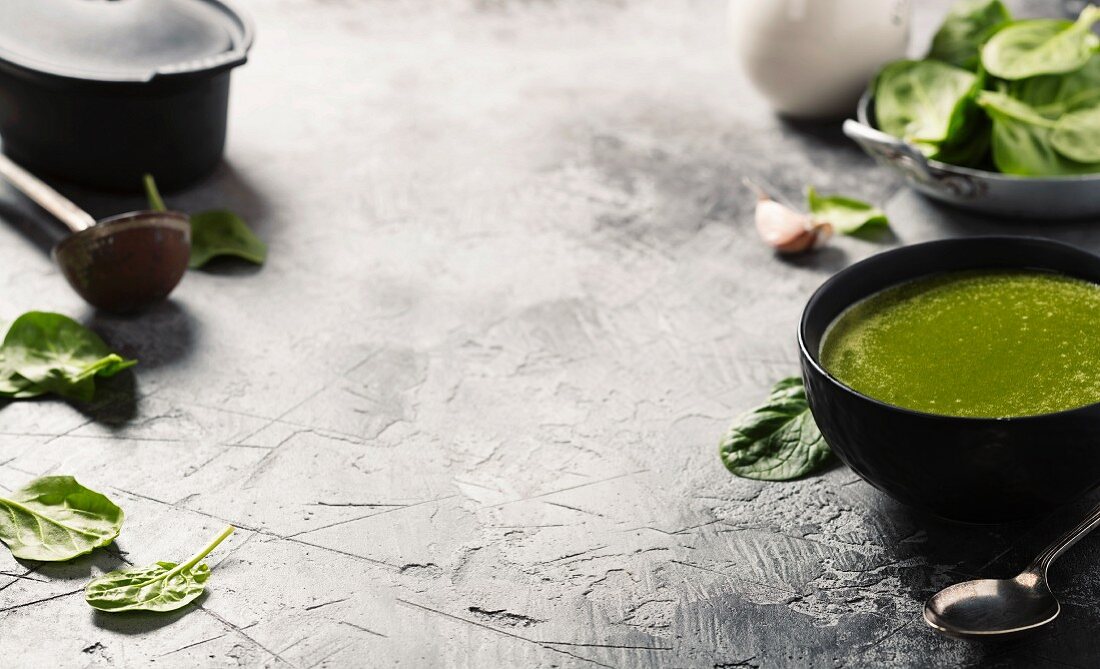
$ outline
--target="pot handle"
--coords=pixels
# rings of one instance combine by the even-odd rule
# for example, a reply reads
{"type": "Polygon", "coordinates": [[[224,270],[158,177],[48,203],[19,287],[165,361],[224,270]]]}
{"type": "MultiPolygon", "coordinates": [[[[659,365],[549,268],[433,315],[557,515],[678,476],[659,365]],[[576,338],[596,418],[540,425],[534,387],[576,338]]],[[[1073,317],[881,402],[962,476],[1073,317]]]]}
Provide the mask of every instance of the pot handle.
{"type": "Polygon", "coordinates": [[[902,168],[924,182],[934,182],[935,178],[924,155],[912,145],[900,139],[852,119],[847,119],[842,126],[845,135],[856,142],[871,156],[902,168]]]}
{"type": "Polygon", "coordinates": [[[845,135],[859,144],[867,153],[878,161],[901,170],[915,181],[953,197],[968,199],[980,196],[984,190],[983,185],[966,175],[946,173],[936,170],[930,166],[926,157],[914,146],[900,139],[852,119],[847,119],[842,126],[845,135]]]}

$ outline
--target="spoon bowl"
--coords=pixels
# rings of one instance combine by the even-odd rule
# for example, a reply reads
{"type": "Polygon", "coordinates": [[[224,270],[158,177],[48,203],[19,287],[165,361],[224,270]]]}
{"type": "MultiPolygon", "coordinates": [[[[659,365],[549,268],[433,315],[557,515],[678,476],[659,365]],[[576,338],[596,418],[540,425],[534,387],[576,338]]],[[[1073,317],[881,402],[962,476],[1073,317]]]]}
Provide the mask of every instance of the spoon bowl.
{"type": "Polygon", "coordinates": [[[1047,576],[1051,564],[1063,553],[1100,524],[1100,505],[1096,505],[1084,519],[1057,539],[1038,555],[1024,571],[1013,579],[983,579],[964,582],[947,587],[928,599],[924,608],[924,619],[933,628],[947,635],[957,637],[985,637],[1017,633],[1044,625],[1054,620],[1060,612],[1060,605],[1048,585],[1047,576]]]}
{"type": "Polygon", "coordinates": [[[95,225],[62,240],[54,249],[52,255],[72,288],[89,303],[104,310],[123,313],[136,311],[165,298],[177,285],[187,269],[190,252],[190,228],[188,216],[179,212],[150,210],[125,213],[102,220],[95,225]]]}
{"type": "Polygon", "coordinates": [[[981,579],[955,584],[933,595],[924,606],[924,618],[930,626],[952,636],[971,637],[1007,634],[1031,629],[1051,622],[1060,613],[1060,605],[1043,578],[1038,573],[1027,571],[1011,579],[981,579]]]}

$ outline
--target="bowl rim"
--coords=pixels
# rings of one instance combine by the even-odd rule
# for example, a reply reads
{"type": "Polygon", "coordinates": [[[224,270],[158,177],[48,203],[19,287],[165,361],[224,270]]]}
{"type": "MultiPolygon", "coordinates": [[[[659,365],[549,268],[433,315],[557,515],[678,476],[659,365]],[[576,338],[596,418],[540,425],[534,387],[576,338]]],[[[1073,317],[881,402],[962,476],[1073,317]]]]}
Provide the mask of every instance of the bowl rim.
{"type": "MultiPolygon", "coordinates": [[[[982,241],[989,242],[1016,244],[1020,243],[1045,245],[1089,256],[1100,268],[1100,255],[1090,252],[1067,243],[1039,236],[1023,235],[975,235],[971,236],[934,240],[902,246],[877,253],[856,262],[837,272],[823,282],[811,295],[804,306],[798,324],[797,337],[800,355],[804,364],[810,365],[816,372],[839,390],[853,395],[880,408],[919,418],[1002,425],[1008,423],[1032,422],[1057,417],[1088,413],[1100,408],[1100,401],[1061,411],[1023,416],[989,417],[956,416],[924,412],[895,405],[869,396],[847,385],[831,374],[818,360],[819,354],[811,352],[807,344],[808,318],[814,307],[841,279],[866,270],[869,265],[887,262],[892,257],[919,249],[982,241]]],[[[871,293],[868,297],[899,283],[891,283],[880,287],[871,293]]],[[[933,271],[917,275],[910,280],[938,273],[933,271]]],[[[1019,269],[1029,269],[1022,264],[1019,269]]],[[[1100,285],[1096,280],[1089,282],[1100,285]]],[[[856,303],[852,302],[845,309],[856,303]]]]}
{"type": "MultiPolygon", "coordinates": [[[[1100,173],[1072,175],[1044,176],[1033,176],[1013,175],[974,168],[954,165],[931,159],[925,157],[925,161],[929,167],[945,173],[1014,184],[1054,182],[1059,183],[1100,182],[1100,173]]],[[[857,108],[857,121],[873,129],[880,130],[872,117],[871,110],[874,100],[873,88],[868,87],[860,97],[857,108]]]]}

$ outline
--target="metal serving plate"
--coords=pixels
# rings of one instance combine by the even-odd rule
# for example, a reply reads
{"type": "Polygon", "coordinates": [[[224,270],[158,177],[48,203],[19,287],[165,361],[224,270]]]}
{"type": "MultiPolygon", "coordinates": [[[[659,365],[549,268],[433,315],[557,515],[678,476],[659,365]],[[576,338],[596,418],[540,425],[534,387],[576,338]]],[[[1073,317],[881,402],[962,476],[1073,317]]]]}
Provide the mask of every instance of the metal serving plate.
{"type": "Polygon", "coordinates": [[[844,133],[856,142],[879,163],[902,175],[910,186],[929,197],[965,209],[984,213],[1027,218],[1074,219],[1100,215],[1100,174],[1058,177],[1022,177],[951,165],[927,159],[916,149],[897,138],[877,130],[872,121],[873,96],[868,92],[861,97],[858,108],[858,121],[849,119],[843,124],[844,133]]]}

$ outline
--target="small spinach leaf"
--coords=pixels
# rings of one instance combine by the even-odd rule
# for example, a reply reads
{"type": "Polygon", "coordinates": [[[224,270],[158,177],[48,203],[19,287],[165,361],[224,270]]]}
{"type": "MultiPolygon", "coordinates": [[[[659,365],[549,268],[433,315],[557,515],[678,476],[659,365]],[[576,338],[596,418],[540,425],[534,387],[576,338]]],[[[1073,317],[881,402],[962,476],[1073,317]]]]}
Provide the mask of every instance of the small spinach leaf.
{"type": "Polygon", "coordinates": [[[261,266],[266,260],[267,246],[257,238],[244,221],[238,215],[226,210],[214,210],[191,215],[192,245],[189,267],[196,268],[203,266],[213,258],[221,256],[233,256],[261,266]]]}
{"type": "Polygon", "coordinates": [[[725,465],[734,475],[757,480],[782,481],[795,479],[818,470],[830,457],[831,453],[810,413],[802,380],[796,376],[779,381],[774,387],[765,404],[745,414],[735,421],[720,443],[720,456],[725,465]]]}
{"type": "Polygon", "coordinates": [[[984,68],[992,75],[1007,80],[1017,80],[1039,75],[1070,72],[1083,67],[1096,50],[1100,40],[1090,29],[1100,18],[1100,8],[1090,5],[1082,11],[1076,22],[1057,19],[1033,19],[1014,22],[998,31],[982,48],[981,61],[984,68]]]}
{"type": "Polygon", "coordinates": [[[812,186],[807,188],[808,207],[814,218],[826,221],[832,225],[834,229],[843,234],[854,235],[865,235],[869,233],[880,232],[888,227],[889,223],[885,213],[880,209],[862,201],[838,195],[828,196],[820,196],[812,186]]]}
{"type": "Polygon", "coordinates": [[[234,531],[234,527],[228,526],[208,546],[184,563],[159,562],[145,567],[132,567],[107,573],[91,581],[85,588],[85,598],[88,604],[97,610],[115,612],[142,610],[146,611],[165,612],[181,608],[201,595],[210,573],[209,567],[205,564],[200,564],[201,560],[234,531]]]}
{"type": "Polygon", "coordinates": [[[1003,173],[1027,176],[1051,176],[1085,174],[1100,172],[1100,162],[1080,162],[1063,155],[1056,150],[1051,140],[1057,121],[1046,118],[1029,106],[1003,93],[984,91],[979,97],[979,103],[989,114],[993,121],[991,145],[994,164],[1003,173]]]}
{"type": "Polygon", "coordinates": [[[934,156],[942,144],[953,138],[966,123],[969,100],[979,80],[977,76],[965,70],[935,60],[921,61],[902,60],[886,65],[874,81],[875,116],[878,127],[885,132],[910,142],[927,155],[934,156]]]}
{"type": "MultiPolygon", "coordinates": [[[[266,261],[267,247],[252,231],[242,218],[227,210],[213,210],[190,215],[191,235],[191,252],[189,267],[193,269],[200,268],[213,258],[227,256],[236,257],[261,266],[266,261]]],[[[143,181],[150,207],[155,210],[161,211],[165,210],[165,205],[152,175],[145,174],[143,181]]]]}
{"type": "Polygon", "coordinates": [[[64,561],[90,552],[95,548],[110,544],[118,536],[124,517],[123,511],[106,497],[81,485],[72,476],[47,476],[35,480],[0,500],[0,540],[6,544],[16,558],[43,561],[64,561]]]}
{"type": "Polygon", "coordinates": [[[16,398],[33,396],[50,392],[81,401],[90,401],[95,394],[94,377],[109,377],[135,364],[135,360],[127,360],[112,352],[96,334],[73,320],[60,314],[45,312],[28,312],[16,319],[9,328],[0,349],[0,395],[16,398]]]}
{"type": "Polygon", "coordinates": [[[1083,163],[1100,163],[1100,106],[1092,106],[1065,114],[1058,119],[1049,139],[1054,149],[1069,159],[1083,163]]]}
{"type": "Polygon", "coordinates": [[[927,58],[938,60],[975,72],[980,64],[980,48],[996,30],[1013,19],[1001,0],[961,0],[953,5],[933,38],[927,58]]]}

